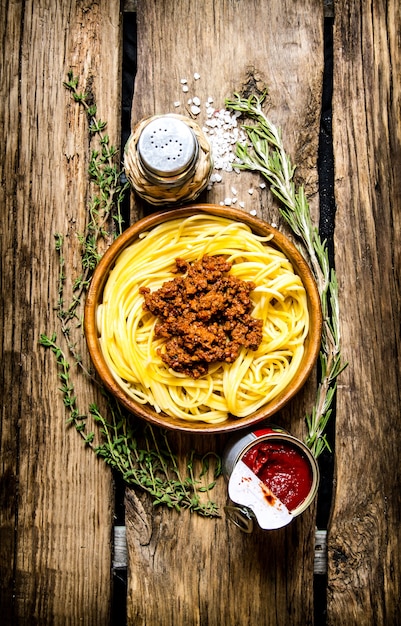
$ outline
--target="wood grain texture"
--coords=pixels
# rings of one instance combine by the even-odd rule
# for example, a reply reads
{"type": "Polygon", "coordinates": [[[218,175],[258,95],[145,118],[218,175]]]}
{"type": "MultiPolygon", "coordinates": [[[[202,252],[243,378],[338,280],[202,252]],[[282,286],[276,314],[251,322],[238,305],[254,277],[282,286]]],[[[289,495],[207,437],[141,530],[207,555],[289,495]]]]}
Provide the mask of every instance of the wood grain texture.
{"type": "Polygon", "coordinates": [[[401,513],[401,455],[399,441],[400,391],[400,320],[401,298],[400,270],[401,162],[401,89],[400,85],[401,59],[400,39],[401,15],[399,1],[383,2],[335,2],[334,67],[334,142],[337,215],[336,234],[336,263],[340,281],[342,342],[349,367],[342,375],[338,395],[336,456],[337,460],[335,500],[329,534],[329,575],[328,608],[329,624],[365,625],[399,623],[401,559],[399,524],[401,513]]]}
{"type": "MultiPolygon", "coordinates": [[[[269,117],[283,129],[286,146],[294,161],[300,164],[299,175],[305,182],[315,211],[317,203],[317,184],[316,167],[323,57],[322,24],[323,8],[320,2],[312,1],[301,3],[248,0],[196,1],[140,0],[137,7],[138,41],[138,65],[132,115],[132,124],[149,115],[172,112],[187,113],[187,99],[197,95],[203,104],[212,96],[215,108],[224,108],[224,100],[234,93],[269,87],[269,117]],[[180,82],[182,78],[188,79],[188,93],[184,94],[180,82]],[[194,79],[195,72],[200,74],[199,80],[194,79]],[[178,100],[181,107],[173,107],[178,100]]],[[[126,497],[126,517],[129,563],[127,614],[129,625],[166,626],[194,626],[200,624],[217,624],[304,625],[313,623],[313,579],[314,507],[286,529],[271,534],[258,530],[250,536],[243,534],[222,516],[219,520],[205,520],[190,514],[152,509],[148,501],[129,491],[126,497]]],[[[201,196],[202,201],[218,204],[232,194],[231,187],[235,186],[248,211],[255,210],[259,216],[282,225],[277,210],[266,191],[259,188],[260,179],[252,175],[235,174],[223,176],[222,183],[201,196]],[[252,196],[247,192],[252,186],[255,190],[252,196]]],[[[313,381],[278,418],[294,433],[301,436],[305,433],[302,417],[316,389],[313,381]]],[[[176,435],[175,448],[184,452],[189,449],[222,451],[226,438],[176,435]]],[[[212,495],[223,507],[227,501],[227,486],[221,479],[212,495]]],[[[147,210],[133,197],[133,220],[138,219],[147,210]]],[[[197,122],[202,126],[206,116],[203,108],[197,122]]]]}
{"type": "Polygon", "coordinates": [[[129,557],[129,594],[127,611],[129,624],[193,626],[199,624],[229,624],[235,626],[258,623],[265,625],[286,624],[313,624],[312,588],[314,525],[314,513],[313,509],[284,529],[270,533],[256,528],[252,534],[244,534],[223,516],[218,520],[207,520],[184,512],[178,515],[175,511],[157,511],[150,515],[148,503],[140,501],[134,493],[128,491],[126,499],[127,534],[129,557]]]}
{"type": "MultiPolygon", "coordinates": [[[[172,112],[191,115],[187,101],[197,95],[201,101],[201,113],[195,118],[201,128],[206,119],[205,109],[208,98],[212,98],[215,109],[224,108],[225,99],[237,92],[248,94],[268,89],[267,109],[272,122],[285,129],[285,146],[297,168],[299,179],[305,183],[313,208],[317,208],[317,179],[316,166],[318,133],[317,128],[320,112],[323,60],[322,35],[323,9],[320,2],[309,0],[301,5],[290,2],[264,2],[260,0],[184,1],[174,2],[141,0],[138,4],[137,12],[138,34],[138,65],[132,114],[132,125],[151,114],[162,114],[172,112]],[[187,80],[188,93],[183,93],[181,79],[187,80]],[[201,76],[198,80],[193,79],[196,72],[201,76]]],[[[239,191],[238,201],[244,201],[246,211],[255,210],[257,214],[277,223],[279,219],[267,191],[260,189],[252,174],[241,173],[241,181],[236,173],[223,173],[223,181],[215,186],[205,197],[208,202],[219,203],[232,196],[232,186],[239,191]],[[251,196],[248,192],[249,188],[255,190],[251,196]]],[[[141,215],[134,212],[134,219],[141,215]]]]}
{"type": "MultiPolygon", "coordinates": [[[[0,10],[2,87],[0,116],[6,150],[1,156],[1,329],[2,371],[1,376],[2,406],[0,435],[1,457],[1,537],[0,546],[1,621],[5,624],[107,624],[109,619],[111,602],[111,565],[112,485],[110,472],[84,445],[77,433],[66,427],[66,414],[60,393],[55,364],[51,354],[38,346],[39,333],[51,333],[58,328],[56,318],[58,262],[54,245],[54,232],[65,233],[65,255],[69,276],[79,273],[79,246],[75,233],[84,229],[88,195],[87,172],[89,149],[86,117],[72,101],[62,84],[70,67],[80,76],[83,91],[90,87],[95,94],[102,119],[110,120],[109,132],[118,144],[120,92],[120,25],[119,2],[93,3],[43,0],[28,2],[2,2],[0,10]]],[[[86,382],[80,379],[76,387],[83,412],[94,398],[86,382]]]]}

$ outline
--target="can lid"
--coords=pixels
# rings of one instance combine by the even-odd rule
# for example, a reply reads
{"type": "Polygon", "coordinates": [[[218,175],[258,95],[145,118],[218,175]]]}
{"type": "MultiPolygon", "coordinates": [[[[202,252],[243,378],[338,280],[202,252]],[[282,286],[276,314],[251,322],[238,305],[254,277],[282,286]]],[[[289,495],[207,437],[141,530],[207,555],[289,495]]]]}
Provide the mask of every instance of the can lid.
{"type": "Polygon", "coordinates": [[[226,516],[230,521],[242,531],[247,534],[252,533],[253,529],[253,519],[251,510],[249,508],[233,505],[226,505],[224,509],[226,516]]]}
{"type": "Polygon", "coordinates": [[[229,497],[233,502],[247,507],[252,510],[261,528],[267,530],[271,530],[284,527],[292,521],[293,516],[287,508],[268,488],[244,462],[240,460],[236,465],[230,477],[228,488],[229,497]]]}
{"type": "Polygon", "coordinates": [[[138,154],[144,167],[156,176],[172,177],[177,176],[192,166],[198,155],[198,144],[195,135],[190,127],[182,120],[167,116],[161,116],[152,119],[143,129],[137,145],[138,154]]]}

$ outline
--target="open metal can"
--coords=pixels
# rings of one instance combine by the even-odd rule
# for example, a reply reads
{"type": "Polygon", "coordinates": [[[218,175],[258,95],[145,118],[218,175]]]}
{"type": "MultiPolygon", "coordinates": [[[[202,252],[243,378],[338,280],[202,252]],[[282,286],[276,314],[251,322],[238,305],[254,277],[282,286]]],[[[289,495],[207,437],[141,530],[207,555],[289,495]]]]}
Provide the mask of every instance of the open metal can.
{"type": "Polygon", "coordinates": [[[233,504],[226,505],[225,510],[228,519],[245,532],[252,532],[255,519],[261,528],[271,530],[285,526],[309,507],[316,495],[319,483],[319,468],[316,460],[307,446],[301,441],[279,426],[269,425],[268,427],[249,432],[238,438],[230,439],[223,453],[223,471],[228,483],[229,496],[233,504]]]}

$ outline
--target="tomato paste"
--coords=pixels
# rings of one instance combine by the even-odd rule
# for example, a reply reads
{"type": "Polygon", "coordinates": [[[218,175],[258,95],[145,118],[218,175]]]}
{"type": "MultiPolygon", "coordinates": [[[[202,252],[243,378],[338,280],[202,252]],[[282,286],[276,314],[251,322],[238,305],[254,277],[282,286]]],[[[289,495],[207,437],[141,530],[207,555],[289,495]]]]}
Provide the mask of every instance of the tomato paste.
{"type": "Polygon", "coordinates": [[[305,454],[290,442],[270,440],[262,441],[251,448],[243,455],[242,460],[258,477],[261,482],[266,485],[277,498],[286,505],[289,511],[293,511],[306,499],[310,492],[313,480],[312,468],[305,454]]]}

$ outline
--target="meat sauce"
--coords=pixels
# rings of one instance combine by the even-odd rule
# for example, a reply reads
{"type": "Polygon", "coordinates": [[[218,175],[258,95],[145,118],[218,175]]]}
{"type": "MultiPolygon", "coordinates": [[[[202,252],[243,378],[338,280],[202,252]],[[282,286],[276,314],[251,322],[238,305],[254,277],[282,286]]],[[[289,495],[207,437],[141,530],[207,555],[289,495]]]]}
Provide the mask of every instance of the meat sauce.
{"type": "Polygon", "coordinates": [[[266,485],[277,498],[286,505],[289,511],[293,511],[306,499],[310,492],[313,480],[312,470],[308,459],[299,449],[287,442],[274,441],[263,441],[253,446],[243,455],[242,460],[258,477],[261,482],[266,485]]]}
{"type": "Polygon", "coordinates": [[[256,351],[262,340],[262,321],[251,316],[252,304],[249,293],[256,287],[252,281],[244,281],[228,274],[232,264],[222,255],[217,256],[206,256],[191,264],[182,259],[176,259],[176,272],[182,275],[164,283],[161,288],[153,292],[146,288],[141,288],[140,292],[144,297],[144,309],[154,314],[158,319],[155,329],[155,337],[167,339],[163,351],[159,351],[160,357],[173,370],[196,379],[207,373],[209,364],[217,362],[234,363],[242,346],[256,351]]]}

